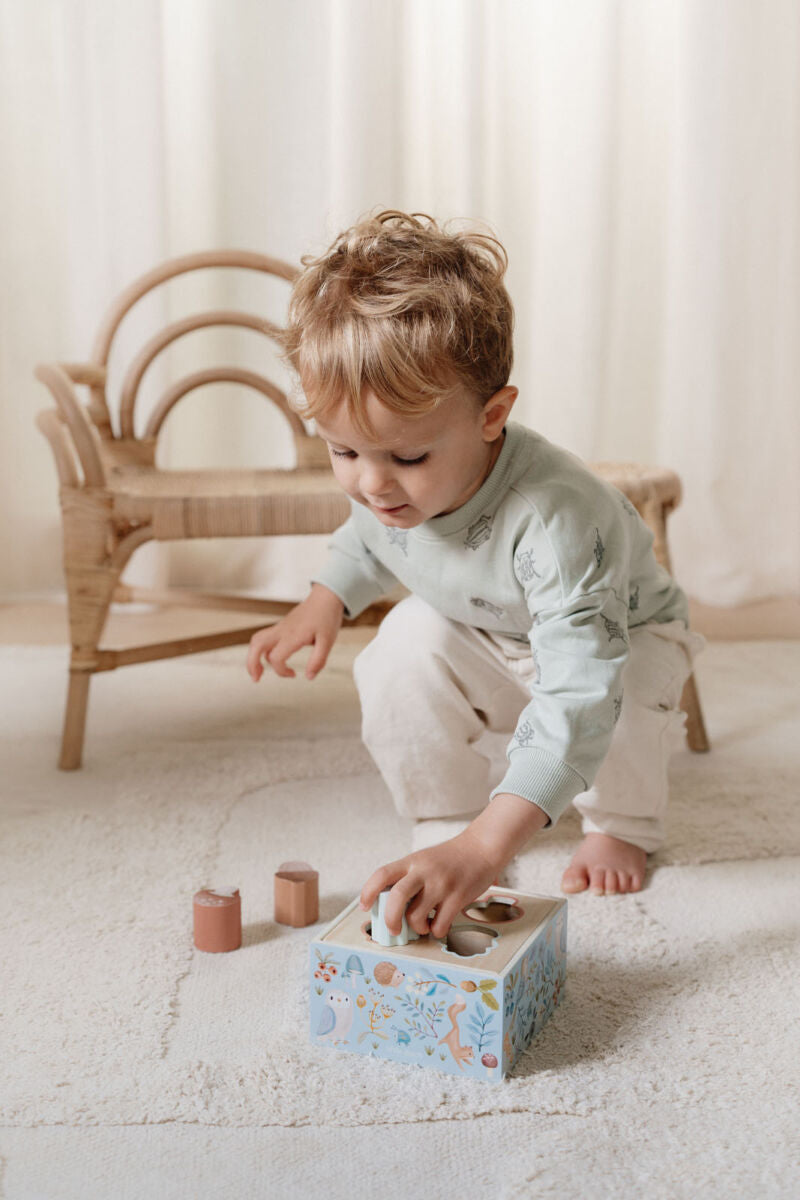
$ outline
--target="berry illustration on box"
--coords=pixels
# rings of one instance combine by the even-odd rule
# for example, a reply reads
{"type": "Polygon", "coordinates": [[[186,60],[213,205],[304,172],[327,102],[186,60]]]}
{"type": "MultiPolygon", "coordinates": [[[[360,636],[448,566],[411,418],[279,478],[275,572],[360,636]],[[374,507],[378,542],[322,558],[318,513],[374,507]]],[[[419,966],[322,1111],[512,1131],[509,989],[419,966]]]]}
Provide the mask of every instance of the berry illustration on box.
{"type": "Polygon", "coordinates": [[[313,1043],[430,1068],[459,1076],[494,1082],[504,1079],[526,1046],[540,1032],[559,1000],[566,973],[567,901],[493,887],[463,909],[444,939],[412,932],[404,920],[400,935],[389,935],[382,917],[388,890],[379,896],[370,914],[361,912],[356,898],[310,946],[310,1035],[313,1043]]]}

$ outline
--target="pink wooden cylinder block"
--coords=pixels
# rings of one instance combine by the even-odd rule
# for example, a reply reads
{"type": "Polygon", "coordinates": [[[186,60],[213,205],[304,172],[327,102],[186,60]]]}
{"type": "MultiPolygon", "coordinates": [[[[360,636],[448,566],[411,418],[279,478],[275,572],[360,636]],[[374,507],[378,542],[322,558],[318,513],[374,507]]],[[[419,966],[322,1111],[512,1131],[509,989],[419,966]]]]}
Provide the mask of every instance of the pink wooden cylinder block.
{"type": "Polygon", "coordinates": [[[226,952],[240,948],[242,939],[241,902],[239,889],[232,887],[206,888],[195,893],[193,902],[194,924],[194,943],[197,949],[207,952],[226,952]]]}

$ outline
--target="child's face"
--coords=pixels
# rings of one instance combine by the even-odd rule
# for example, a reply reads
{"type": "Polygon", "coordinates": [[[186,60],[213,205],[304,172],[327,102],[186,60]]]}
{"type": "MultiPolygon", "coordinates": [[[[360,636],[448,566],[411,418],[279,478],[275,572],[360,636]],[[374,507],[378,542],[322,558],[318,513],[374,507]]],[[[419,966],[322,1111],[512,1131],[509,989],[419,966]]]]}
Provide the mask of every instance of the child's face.
{"type": "Polygon", "coordinates": [[[456,396],[443,402],[433,413],[411,418],[393,414],[369,389],[365,393],[368,420],[375,431],[375,440],[367,440],[351,422],[344,405],[315,424],[320,435],[328,444],[334,474],[347,495],[369,508],[384,525],[407,529],[460,507],[483,483],[503,446],[500,435],[508,413],[517,395],[517,389],[508,387],[498,393],[482,408],[456,396]]]}

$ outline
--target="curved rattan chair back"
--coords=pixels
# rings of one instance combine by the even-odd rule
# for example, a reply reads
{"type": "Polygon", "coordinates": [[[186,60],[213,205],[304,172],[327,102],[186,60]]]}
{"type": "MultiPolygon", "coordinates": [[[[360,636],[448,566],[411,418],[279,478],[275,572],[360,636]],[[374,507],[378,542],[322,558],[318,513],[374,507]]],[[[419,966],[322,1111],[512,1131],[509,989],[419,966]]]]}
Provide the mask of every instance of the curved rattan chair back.
{"type": "MultiPolygon", "coordinates": [[[[232,382],[252,388],[276,404],[291,427],[299,466],[327,465],[327,457],[321,454],[318,439],[311,437],[282,390],[261,374],[234,366],[223,366],[196,371],[172,383],[154,407],[141,435],[137,437],[135,426],[135,409],[141,383],[147,369],[160,353],[184,335],[199,329],[215,326],[231,326],[251,329],[275,339],[281,330],[268,319],[245,312],[220,309],[194,314],[174,322],[151,337],[142,347],[129,364],[120,388],[118,433],[114,429],[106,388],[108,363],[114,338],[125,316],[141,298],[174,277],[205,268],[232,267],[260,271],[293,282],[299,272],[293,265],[273,257],[242,250],[220,250],[196,253],[171,259],[137,278],[117,297],[104,316],[96,335],[89,365],[96,371],[83,374],[90,396],[88,411],[103,442],[141,442],[150,446],[149,460],[153,461],[154,447],[165,418],[180,399],[196,389],[209,383],[232,382]]],[[[113,460],[129,461],[140,456],[120,446],[105,445],[106,454],[113,460]]]]}

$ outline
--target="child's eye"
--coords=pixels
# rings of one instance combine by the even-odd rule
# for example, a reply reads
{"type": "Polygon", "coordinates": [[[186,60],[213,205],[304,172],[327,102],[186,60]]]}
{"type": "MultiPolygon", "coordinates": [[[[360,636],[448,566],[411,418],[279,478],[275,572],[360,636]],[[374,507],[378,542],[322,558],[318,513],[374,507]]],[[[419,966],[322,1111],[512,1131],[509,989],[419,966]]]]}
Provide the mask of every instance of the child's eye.
{"type": "Polygon", "coordinates": [[[395,461],[399,464],[404,465],[417,465],[426,461],[428,457],[428,453],[426,453],[414,459],[404,459],[395,457],[395,461]]]}
{"type": "MultiPolygon", "coordinates": [[[[394,455],[394,461],[400,465],[418,465],[424,462],[428,459],[428,453],[426,453],[414,459],[404,459],[394,455]]],[[[347,451],[337,450],[329,446],[330,451],[334,456],[352,458],[356,458],[356,452],[352,451],[347,451]]]]}

